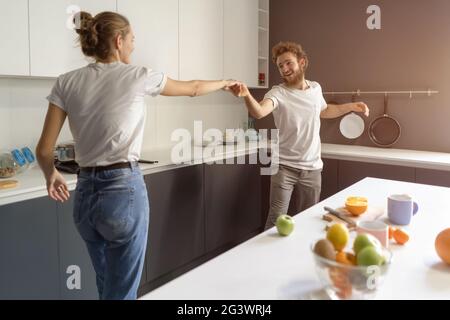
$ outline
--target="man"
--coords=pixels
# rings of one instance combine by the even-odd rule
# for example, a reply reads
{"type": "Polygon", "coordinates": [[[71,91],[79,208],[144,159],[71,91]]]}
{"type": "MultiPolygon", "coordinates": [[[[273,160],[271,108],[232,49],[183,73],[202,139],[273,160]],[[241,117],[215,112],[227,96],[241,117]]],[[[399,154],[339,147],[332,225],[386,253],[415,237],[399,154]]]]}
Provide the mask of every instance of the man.
{"type": "Polygon", "coordinates": [[[287,213],[294,186],[297,200],[295,206],[296,212],[301,212],[319,201],[321,186],[321,174],[323,163],[321,159],[320,118],[336,118],[352,111],[363,113],[368,116],[369,110],[366,104],[362,102],[349,103],[340,105],[327,104],[323,97],[321,86],[316,82],[305,80],[305,72],[308,66],[308,58],[301,45],[293,42],[280,42],[272,48],[272,61],[276,64],[284,82],[273,87],[265,96],[263,100],[259,103],[253,98],[245,84],[236,85],[233,89],[235,95],[243,97],[247,108],[252,117],[259,119],[273,113],[275,124],[279,132],[279,153],[273,159],[279,158],[279,165],[278,172],[271,176],[270,208],[265,228],[268,229],[274,225],[278,216],[287,213]]]}

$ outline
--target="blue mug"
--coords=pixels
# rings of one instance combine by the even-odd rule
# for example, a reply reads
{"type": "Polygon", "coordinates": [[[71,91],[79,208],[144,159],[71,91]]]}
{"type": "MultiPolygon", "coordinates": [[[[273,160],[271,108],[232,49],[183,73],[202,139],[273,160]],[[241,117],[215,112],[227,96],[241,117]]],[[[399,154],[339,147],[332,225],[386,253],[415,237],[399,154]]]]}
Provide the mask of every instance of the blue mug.
{"type": "Polygon", "coordinates": [[[387,211],[389,220],[394,224],[399,225],[407,225],[411,223],[412,218],[418,211],[418,204],[412,200],[411,196],[404,194],[399,194],[395,195],[388,196],[388,206],[387,211]]]}

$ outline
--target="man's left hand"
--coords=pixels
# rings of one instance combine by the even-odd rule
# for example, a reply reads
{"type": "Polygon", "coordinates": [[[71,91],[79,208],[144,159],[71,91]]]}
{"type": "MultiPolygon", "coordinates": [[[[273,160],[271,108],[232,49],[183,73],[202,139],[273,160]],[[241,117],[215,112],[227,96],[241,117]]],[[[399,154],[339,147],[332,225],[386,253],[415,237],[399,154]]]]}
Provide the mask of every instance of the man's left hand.
{"type": "Polygon", "coordinates": [[[352,107],[352,111],[363,113],[367,118],[369,115],[369,109],[367,105],[365,103],[361,102],[355,102],[352,107]]]}

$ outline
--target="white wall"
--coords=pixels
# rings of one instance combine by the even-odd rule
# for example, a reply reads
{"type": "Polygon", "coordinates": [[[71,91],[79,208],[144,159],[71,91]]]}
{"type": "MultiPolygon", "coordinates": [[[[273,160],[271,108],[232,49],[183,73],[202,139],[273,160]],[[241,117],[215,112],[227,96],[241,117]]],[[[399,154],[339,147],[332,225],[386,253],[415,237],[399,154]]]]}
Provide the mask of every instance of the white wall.
{"type": "MultiPolygon", "coordinates": [[[[147,98],[147,119],[144,138],[143,149],[148,149],[171,144],[170,137],[174,129],[185,128],[193,132],[194,120],[202,120],[204,131],[208,128],[217,128],[221,130],[228,128],[235,128],[247,121],[247,112],[242,100],[234,97],[230,94],[225,92],[219,92],[197,98],[184,97],[167,97],[147,98]]],[[[28,146],[34,149],[40,136],[48,104],[46,97],[50,92],[55,80],[20,79],[10,78],[0,78],[0,151],[28,146]]],[[[66,122],[62,130],[58,142],[69,141],[72,137],[66,122]]]]}
{"type": "MultiPolygon", "coordinates": [[[[0,81],[0,150],[4,150],[26,146],[35,147],[38,141],[43,125],[48,104],[46,97],[49,94],[55,80],[41,80],[2,78],[0,81]]],[[[60,141],[72,140],[71,135],[66,124],[63,129],[60,136],[60,141]]]]}

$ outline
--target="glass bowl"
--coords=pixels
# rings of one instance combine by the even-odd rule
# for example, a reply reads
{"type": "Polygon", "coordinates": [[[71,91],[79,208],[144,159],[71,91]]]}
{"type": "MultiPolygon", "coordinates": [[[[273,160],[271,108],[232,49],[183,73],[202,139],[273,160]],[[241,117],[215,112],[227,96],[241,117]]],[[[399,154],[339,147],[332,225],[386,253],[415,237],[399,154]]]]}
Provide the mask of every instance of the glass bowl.
{"type": "Polygon", "coordinates": [[[383,247],[381,251],[386,261],[380,266],[360,266],[348,265],[331,260],[318,255],[314,251],[314,246],[316,242],[311,244],[311,250],[314,260],[316,273],[320,281],[329,297],[334,300],[364,300],[373,299],[376,295],[377,291],[384,282],[386,276],[389,268],[392,262],[392,253],[388,249],[383,247]]]}

